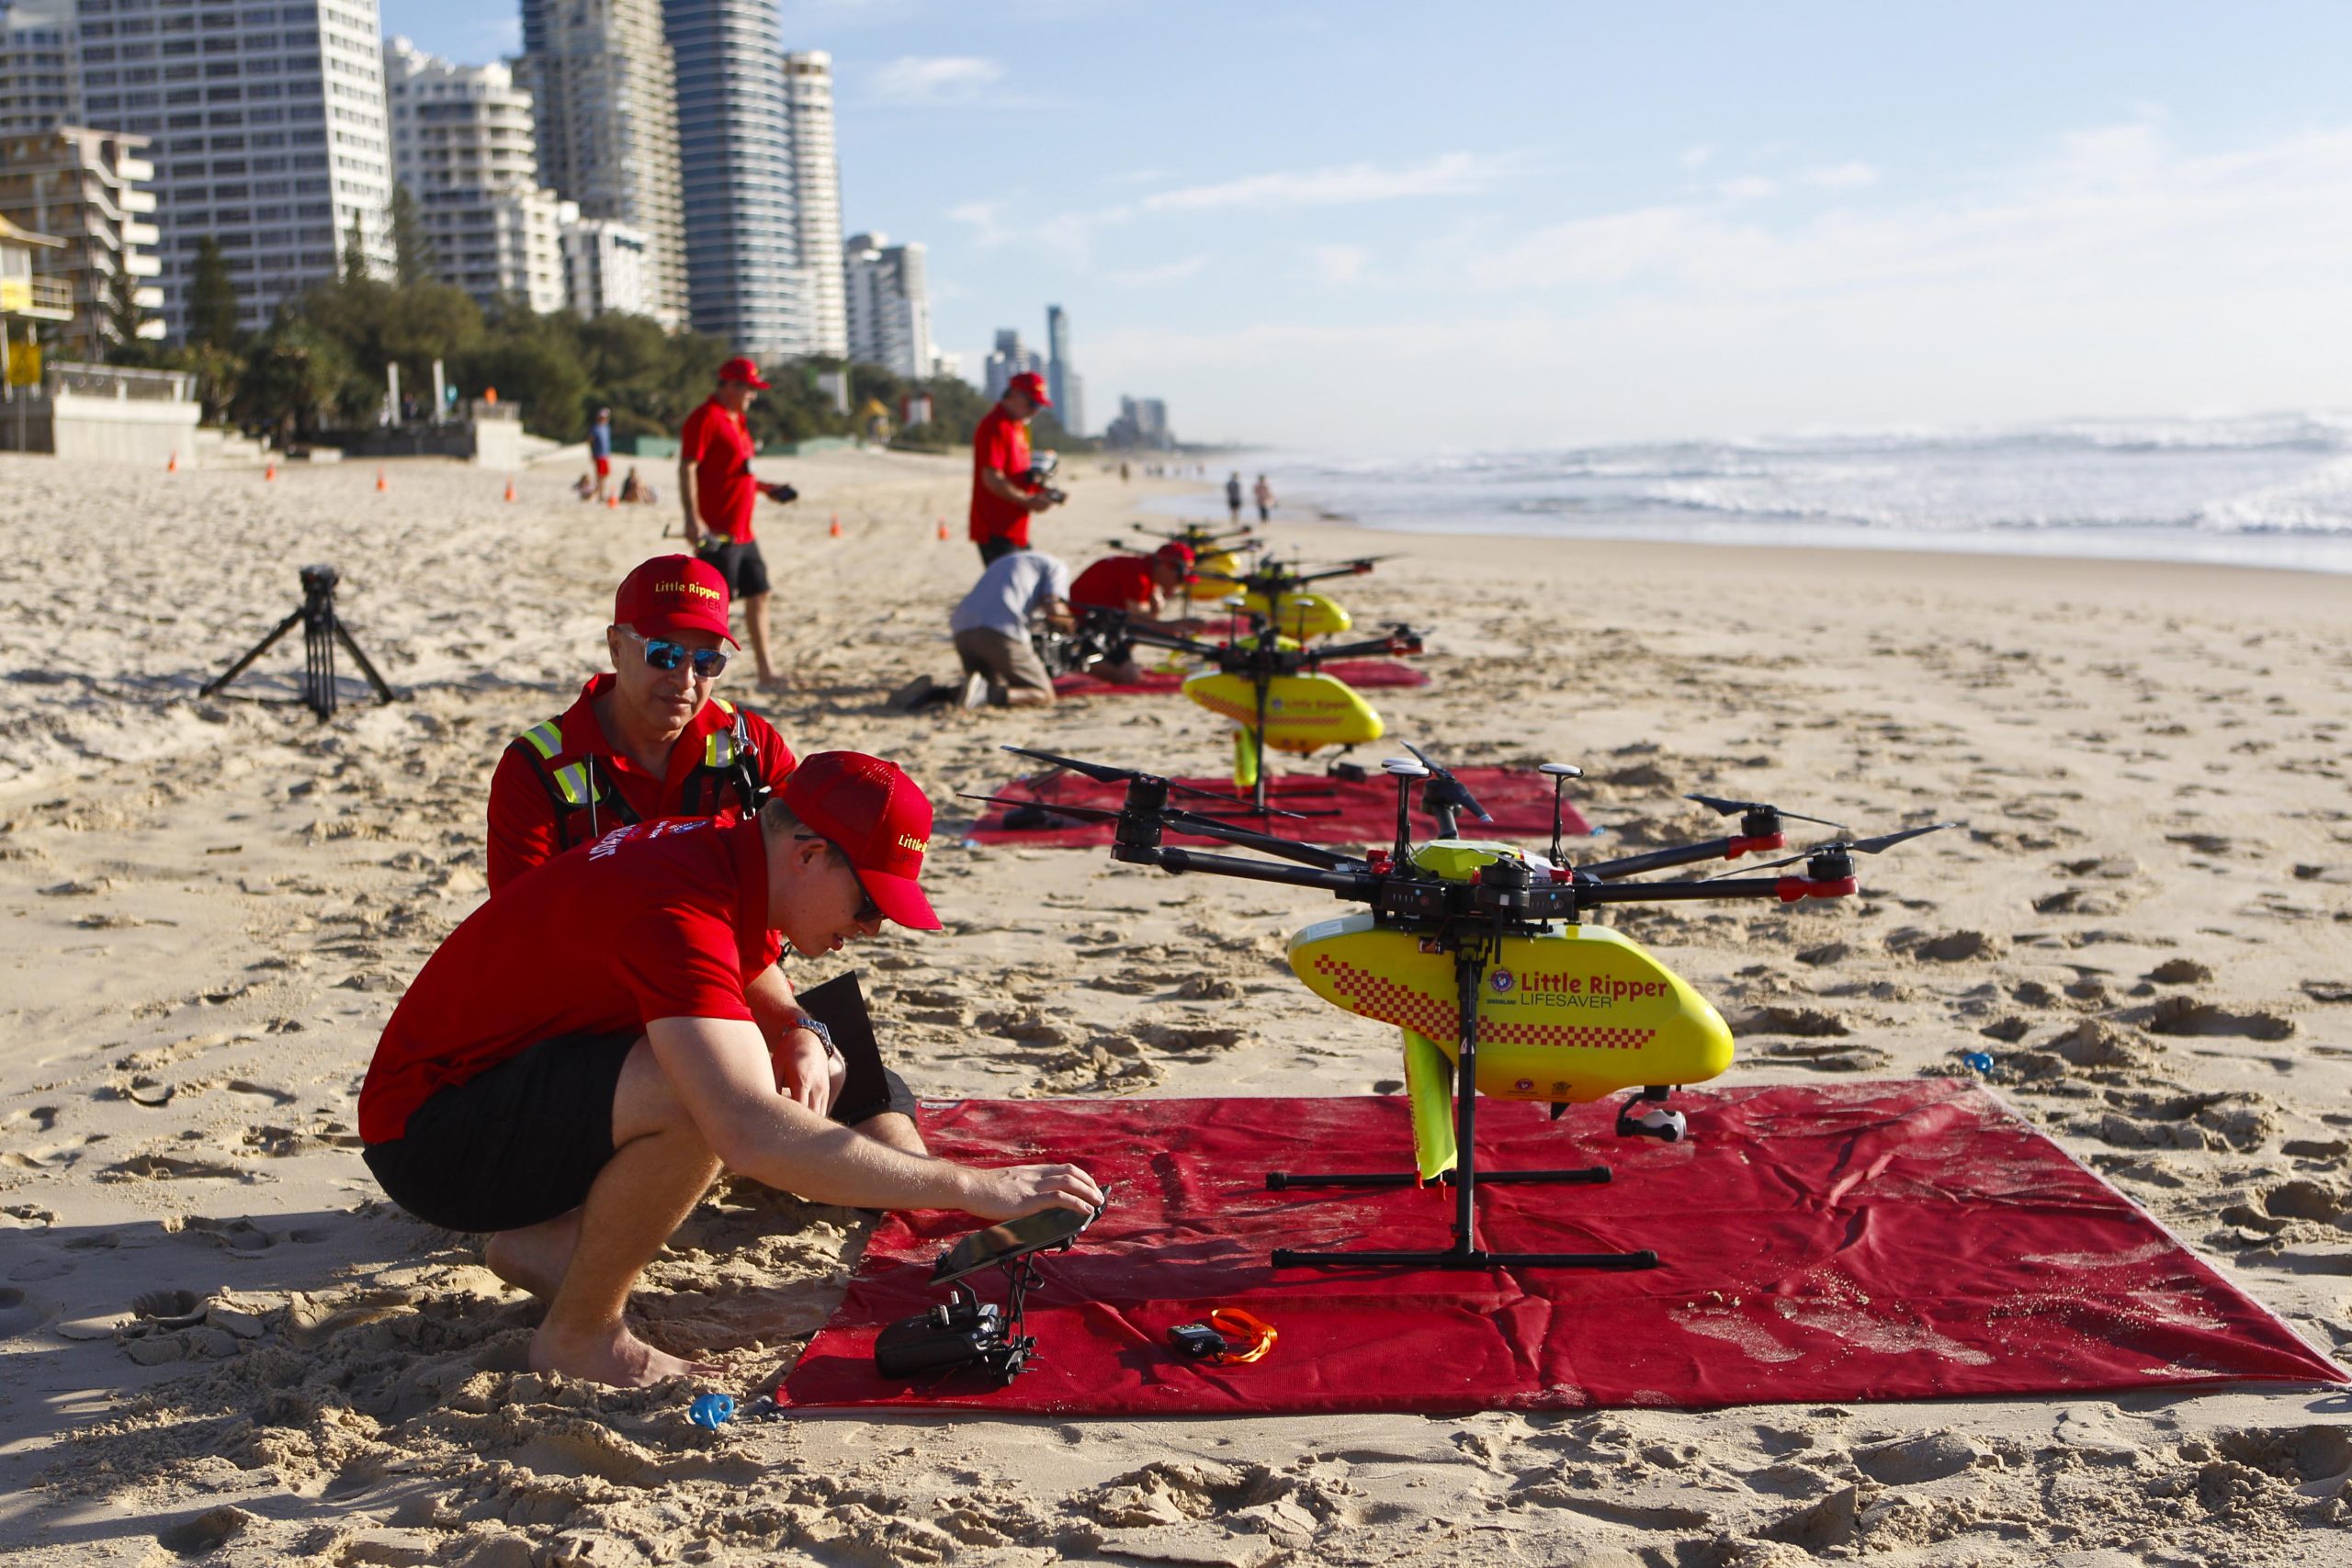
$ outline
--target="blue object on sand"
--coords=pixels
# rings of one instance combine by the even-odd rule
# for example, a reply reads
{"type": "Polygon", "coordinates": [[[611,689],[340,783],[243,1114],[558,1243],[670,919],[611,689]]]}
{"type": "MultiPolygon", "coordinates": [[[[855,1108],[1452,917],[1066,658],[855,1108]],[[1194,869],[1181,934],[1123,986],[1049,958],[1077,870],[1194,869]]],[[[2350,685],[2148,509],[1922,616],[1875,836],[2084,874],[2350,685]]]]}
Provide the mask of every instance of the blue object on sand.
{"type": "Polygon", "coordinates": [[[1990,1074],[1995,1066],[1994,1058],[1987,1053],[1972,1051],[1963,1054],[1963,1063],[1973,1071],[1981,1075],[1990,1074]]]}
{"type": "Polygon", "coordinates": [[[692,1423],[707,1430],[713,1430],[731,1418],[735,1412],[736,1404],[732,1396],[722,1393],[704,1393],[694,1400],[689,1409],[689,1418],[692,1423]]]}

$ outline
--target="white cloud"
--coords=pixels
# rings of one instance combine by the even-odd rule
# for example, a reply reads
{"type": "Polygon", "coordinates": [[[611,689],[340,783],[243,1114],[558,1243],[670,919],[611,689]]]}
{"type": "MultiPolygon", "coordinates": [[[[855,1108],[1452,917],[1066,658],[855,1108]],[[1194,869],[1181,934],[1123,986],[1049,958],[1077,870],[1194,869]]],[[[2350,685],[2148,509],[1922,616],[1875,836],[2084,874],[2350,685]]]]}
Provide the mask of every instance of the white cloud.
{"type": "Polygon", "coordinates": [[[1714,149],[1711,146],[1702,144],[1690,147],[1679,155],[1679,163],[1687,170],[1695,171],[1705,165],[1714,155],[1714,149]]]}
{"type": "Polygon", "coordinates": [[[965,103],[972,101],[1004,76],[1003,67],[992,60],[971,56],[921,57],[905,55],[878,67],[869,80],[874,93],[879,99],[902,104],[965,103]]]}
{"type": "Polygon", "coordinates": [[[1880,177],[1879,171],[1869,163],[1859,161],[1851,161],[1839,164],[1809,170],[1801,176],[1805,183],[1824,189],[1852,189],[1876,185],[1880,177]]]}
{"type": "Polygon", "coordinates": [[[1363,164],[1312,171],[1268,174],[1157,193],[1136,204],[1144,212],[1351,205],[1407,198],[1474,193],[1490,186],[1501,173],[1503,160],[1455,152],[1412,165],[1390,167],[1363,164]]]}
{"type": "Polygon", "coordinates": [[[1746,201],[1768,198],[1779,194],[1781,187],[1778,181],[1764,176],[1745,176],[1725,182],[1718,187],[1720,195],[1731,201],[1746,201]]]}
{"type": "Polygon", "coordinates": [[[1208,258],[1204,255],[1194,255],[1174,261],[1143,268],[1110,273],[1110,280],[1123,288],[1148,288],[1175,282],[1196,276],[1205,265],[1208,258]]]}
{"type": "Polygon", "coordinates": [[[1353,284],[1362,280],[1370,262],[1370,253],[1363,247],[1344,245],[1322,245],[1313,248],[1312,258],[1315,275],[1321,283],[1336,286],[1353,284]]]}

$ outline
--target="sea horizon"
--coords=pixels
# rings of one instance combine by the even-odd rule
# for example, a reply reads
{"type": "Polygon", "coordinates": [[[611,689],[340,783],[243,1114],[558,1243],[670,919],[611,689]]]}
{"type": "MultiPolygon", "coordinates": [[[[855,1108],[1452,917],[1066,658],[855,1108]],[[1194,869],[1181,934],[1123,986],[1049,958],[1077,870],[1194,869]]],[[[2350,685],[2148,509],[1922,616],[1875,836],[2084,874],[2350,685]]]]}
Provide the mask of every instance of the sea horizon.
{"type": "MultiPolygon", "coordinates": [[[[1246,485],[1265,471],[1277,495],[1276,521],[1309,518],[1395,532],[1488,534],[1749,546],[1891,549],[2164,561],[2352,574],[2352,411],[2308,410],[2257,414],[2059,421],[2015,426],[1888,429],[1363,457],[1330,452],[1235,448],[1210,462],[1212,479],[1240,465],[1246,485]]],[[[1162,515],[1204,516],[1204,496],[1163,496],[1148,507],[1162,515]]]]}

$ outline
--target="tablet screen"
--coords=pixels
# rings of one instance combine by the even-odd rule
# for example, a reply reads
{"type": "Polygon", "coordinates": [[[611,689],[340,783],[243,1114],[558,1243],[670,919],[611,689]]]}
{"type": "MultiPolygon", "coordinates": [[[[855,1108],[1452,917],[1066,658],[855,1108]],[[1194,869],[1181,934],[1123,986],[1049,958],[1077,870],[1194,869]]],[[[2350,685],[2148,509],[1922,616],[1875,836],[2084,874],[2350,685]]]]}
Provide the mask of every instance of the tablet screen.
{"type": "Polygon", "coordinates": [[[1084,1212],[1057,1207],[988,1227],[965,1236],[936,1260],[932,1283],[946,1283],[976,1270],[1041,1249],[1068,1244],[1101,1215],[1101,1209],[1084,1212]]]}

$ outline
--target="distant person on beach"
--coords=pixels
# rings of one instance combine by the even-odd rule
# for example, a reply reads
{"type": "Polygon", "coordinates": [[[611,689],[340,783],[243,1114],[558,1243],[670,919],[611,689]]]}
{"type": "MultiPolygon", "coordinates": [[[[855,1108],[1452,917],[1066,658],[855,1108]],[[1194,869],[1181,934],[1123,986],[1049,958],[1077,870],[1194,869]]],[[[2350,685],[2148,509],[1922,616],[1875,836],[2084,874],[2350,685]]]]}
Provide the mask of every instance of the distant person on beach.
{"type": "Polygon", "coordinates": [[[575,483],[573,487],[576,496],[583,502],[593,499],[596,492],[596,482],[593,472],[584,472],[575,483]]]}
{"type": "Polygon", "coordinates": [[[1043,377],[1032,371],[1012,376],[1001,398],[978,423],[973,436],[974,475],[969,513],[969,538],[976,544],[984,564],[991,564],[1007,553],[1030,547],[1030,518],[1055,503],[1028,475],[1032,465],[1028,423],[1037,411],[1051,407],[1043,377]]]}
{"type": "Polygon", "coordinates": [[[745,418],[757,392],[770,388],[750,358],[736,356],[718,367],[715,392],[687,417],[680,434],[679,477],[686,543],[724,576],[730,596],[741,605],[761,688],[777,688],[785,683],[771,660],[767,619],[771,579],[753,533],[753,513],[761,493],[781,502],[797,498],[789,485],[763,485],[752,471],[755,447],[745,418]]]}
{"type": "Polygon", "coordinates": [[[1041,617],[1060,630],[1075,630],[1076,620],[1069,599],[1073,588],[1069,567],[1057,557],[1023,547],[1009,549],[991,559],[975,586],[951,613],[950,629],[964,671],[963,705],[1043,706],[1056,701],[1051,677],[1031,641],[1032,622],[1041,617]]]}
{"type": "Polygon", "coordinates": [[[1193,581],[1193,550],[1180,541],[1169,541],[1148,555],[1120,553],[1094,562],[1079,574],[1069,591],[1069,603],[1082,623],[1092,618],[1114,624],[1105,628],[1114,632],[1106,656],[1087,672],[1117,684],[1134,684],[1142,677],[1131,643],[1114,633],[1125,626],[1175,632],[1180,628],[1163,620],[1172,594],[1193,581]]]}
{"type": "Polygon", "coordinates": [[[986,1221],[1101,1204],[1102,1190],[1081,1168],[1051,1162],[979,1168],[901,1151],[828,1118],[843,1079],[821,1022],[801,1010],[776,963],[774,932],[797,955],[820,958],[892,922],[923,931],[942,925],[918,884],[934,818],[929,799],[895,763],[854,752],[825,752],[805,760],[755,818],[724,826],[707,819],[650,821],[611,831],[582,853],[560,856],[477,908],[428,959],[386,1024],[358,1097],[365,1161],[392,1201],[427,1224],[487,1235],[483,1262],[503,1280],[547,1303],[527,1351],[530,1368],[629,1388],[718,1369],[653,1348],[631,1333],[623,1314],[641,1272],[724,1169],[817,1203],[872,1209],[961,1211],[986,1221]]]}
{"type": "Polygon", "coordinates": [[[600,408],[595,415],[589,433],[589,447],[595,477],[594,499],[600,502],[606,501],[609,497],[612,445],[611,411],[607,408],[600,408]]]}
{"type": "Polygon", "coordinates": [[[1238,525],[1240,517],[1244,497],[1243,488],[1238,472],[1234,470],[1224,487],[1231,523],[1238,525]]]}
{"type": "Polygon", "coordinates": [[[1270,521],[1271,511],[1274,503],[1273,492],[1266,475],[1261,473],[1257,476],[1252,493],[1260,522],[1264,523],[1270,521]]]}
{"type": "Polygon", "coordinates": [[[635,465],[631,465],[626,472],[619,492],[619,500],[623,504],[651,503],[655,499],[652,487],[641,483],[635,465]]]}

